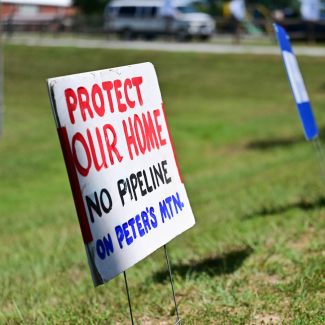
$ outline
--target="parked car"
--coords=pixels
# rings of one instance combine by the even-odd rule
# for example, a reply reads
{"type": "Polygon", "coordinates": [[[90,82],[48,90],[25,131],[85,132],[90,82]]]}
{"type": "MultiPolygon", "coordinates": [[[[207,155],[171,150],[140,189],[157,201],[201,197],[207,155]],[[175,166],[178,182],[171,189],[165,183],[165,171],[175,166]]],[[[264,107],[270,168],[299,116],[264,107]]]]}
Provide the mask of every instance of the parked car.
{"type": "Polygon", "coordinates": [[[188,4],[173,2],[174,7],[173,14],[171,18],[169,28],[166,28],[167,20],[162,14],[163,1],[141,1],[113,0],[107,4],[104,13],[104,28],[107,32],[120,34],[123,39],[131,39],[139,35],[144,36],[149,39],[159,35],[165,35],[168,33],[173,35],[180,40],[185,40],[189,39],[193,36],[197,36],[204,40],[208,39],[215,31],[215,21],[207,14],[198,12],[188,4]]]}

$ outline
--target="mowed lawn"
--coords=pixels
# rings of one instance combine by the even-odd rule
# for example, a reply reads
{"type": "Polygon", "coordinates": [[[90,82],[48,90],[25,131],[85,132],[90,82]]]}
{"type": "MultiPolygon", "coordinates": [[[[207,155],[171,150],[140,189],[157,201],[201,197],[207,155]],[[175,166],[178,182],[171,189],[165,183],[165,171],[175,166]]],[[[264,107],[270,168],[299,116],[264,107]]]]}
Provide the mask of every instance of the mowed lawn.
{"type": "MultiPolygon", "coordinates": [[[[263,321],[285,324],[325,324],[325,190],[312,144],[305,141],[280,56],[223,55],[59,48],[45,48],[4,45],[5,86],[4,134],[0,139],[0,324],[130,324],[123,274],[95,290],[93,285],[47,92],[46,78],[149,61],[155,64],[171,134],[182,175],[197,223],[194,227],[167,245],[174,277],[182,324],[257,324],[263,321]]],[[[133,310],[136,324],[175,324],[176,318],[163,247],[127,271],[133,310]]],[[[298,57],[322,136],[325,135],[325,58],[298,57]]]]}

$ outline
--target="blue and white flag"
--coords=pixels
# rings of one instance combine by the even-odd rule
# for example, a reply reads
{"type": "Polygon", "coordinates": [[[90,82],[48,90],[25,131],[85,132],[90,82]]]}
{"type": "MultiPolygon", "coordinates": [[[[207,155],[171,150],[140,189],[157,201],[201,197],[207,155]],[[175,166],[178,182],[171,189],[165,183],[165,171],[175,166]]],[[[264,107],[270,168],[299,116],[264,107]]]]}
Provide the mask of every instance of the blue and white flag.
{"type": "Polygon", "coordinates": [[[172,0],[164,0],[163,2],[163,6],[161,8],[161,15],[164,17],[173,17],[175,10],[175,9],[173,5],[172,0]]]}
{"type": "Polygon", "coordinates": [[[229,2],[229,8],[233,16],[240,21],[244,19],[246,14],[246,8],[244,0],[233,0],[229,2]]]}
{"type": "Polygon", "coordinates": [[[310,103],[308,95],[296,58],[292,50],[289,37],[285,30],[280,26],[274,23],[274,28],[281,51],[284,63],[293,95],[299,114],[300,118],[304,131],[306,139],[310,140],[316,137],[319,133],[312,109],[310,103]]]}

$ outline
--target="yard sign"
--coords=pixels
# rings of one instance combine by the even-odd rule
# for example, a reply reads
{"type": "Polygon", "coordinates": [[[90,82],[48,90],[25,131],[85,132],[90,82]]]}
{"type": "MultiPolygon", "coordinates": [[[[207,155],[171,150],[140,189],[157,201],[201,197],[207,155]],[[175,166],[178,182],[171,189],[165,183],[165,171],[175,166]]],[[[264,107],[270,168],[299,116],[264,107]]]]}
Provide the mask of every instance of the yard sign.
{"type": "Polygon", "coordinates": [[[289,37],[285,30],[280,26],[274,23],[274,28],[281,51],[282,56],[287,73],[289,81],[297,108],[299,113],[300,118],[304,131],[306,139],[309,140],[315,138],[318,134],[318,130],[309,99],[301,73],[295,56],[292,50],[289,37]]]}
{"type": "Polygon", "coordinates": [[[151,63],[145,63],[134,65],[49,79],[48,86],[51,103],[82,233],[93,281],[95,286],[105,283],[194,225],[195,221],[177,163],[167,123],[155,69],[151,63]]]}

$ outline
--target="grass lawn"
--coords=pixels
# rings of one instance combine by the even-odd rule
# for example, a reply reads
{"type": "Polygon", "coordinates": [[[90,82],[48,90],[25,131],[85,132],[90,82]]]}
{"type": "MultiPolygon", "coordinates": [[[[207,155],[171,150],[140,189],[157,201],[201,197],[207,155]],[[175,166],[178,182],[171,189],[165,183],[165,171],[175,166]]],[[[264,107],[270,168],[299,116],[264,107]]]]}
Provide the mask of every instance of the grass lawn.
{"type": "MultiPolygon", "coordinates": [[[[156,67],[170,129],[182,175],[197,223],[194,227],[168,244],[182,324],[255,324],[279,321],[283,324],[325,324],[325,280],[325,190],[312,144],[305,141],[280,56],[223,55],[59,48],[43,48],[5,45],[4,50],[5,82],[5,128],[0,143],[0,324],[130,324],[123,274],[94,290],[45,83],[46,78],[149,61],[156,67]]],[[[136,324],[172,324],[176,322],[175,312],[163,247],[127,271],[136,324]]],[[[325,132],[325,79],[324,70],[325,58],[298,57],[322,136],[325,132]]]]}

